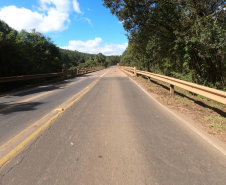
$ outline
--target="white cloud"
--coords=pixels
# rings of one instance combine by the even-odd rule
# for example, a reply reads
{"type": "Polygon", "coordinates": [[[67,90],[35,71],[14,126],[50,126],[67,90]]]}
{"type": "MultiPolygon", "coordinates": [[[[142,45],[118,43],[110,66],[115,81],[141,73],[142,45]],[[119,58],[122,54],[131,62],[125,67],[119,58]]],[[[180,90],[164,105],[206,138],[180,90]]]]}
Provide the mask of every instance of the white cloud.
{"type": "Polygon", "coordinates": [[[72,3],[73,1],[73,6],[74,10],[78,13],[82,13],[80,9],[79,4],[77,1],[78,0],[73,0],[72,3]]]}
{"type": "Polygon", "coordinates": [[[101,52],[102,53],[105,55],[120,55],[124,52],[128,45],[128,43],[124,43],[120,45],[121,44],[109,44],[105,43],[104,47],[101,47],[102,39],[99,37],[93,40],[89,40],[85,42],[81,41],[82,40],[74,41],[76,40],[69,41],[69,46],[63,47],[62,47],[63,49],[76,50],[81,52],[88,53],[96,54],[101,52]]]}
{"type": "Polygon", "coordinates": [[[92,26],[91,20],[88,18],[83,17],[83,18],[80,19],[86,21],[92,26]]]}
{"type": "Polygon", "coordinates": [[[74,19],[77,21],[84,21],[88,22],[91,26],[93,26],[91,20],[88,18],[84,17],[80,17],[80,18],[76,15],[74,15],[74,19]]]}
{"type": "Polygon", "coordinates": [[[71,10],[72,4],[72,2],[74,6],[74,10],[78,13],[80,9],[77,0],[43,0],[39,0],[40,5],[37,9],[37,11],[32,11],[29,9],[23,8],[19,8],[15,6],[6,6],[2,8],[0,8],[0,19],[5,21],[5,22],[9,24],[9,26],[19,31],[22,29],[26,29],[28,31],[35,28],[38,31],[43,33],[55,31],[62,31],[67,29],[69,24],[70,24],[69,14],[71,10]],[[78,4],[75,6],[76,2],[78,4]]]}
{"type": "Polygon", "coordinates": [[[62,0],[64,1],[60,0],[39,0],[40,6],[40,10],[45,11],[49,11],[50,8],[54,8],[60,12],[69,12],[71,7],[70,8],[71,4],[71,0],[62,0]]]}
{"type": "Polygon", "coordinates": [[[87,9],[90,11],[90,8],[87,9]]]}
{"type": "Polygon", "coordinates": [[[37,25],[41,25],[44,20],[44,16],[46,15],[43,15],[37,12],[33,12],[30,10],[23,8],[18,8],[15,6],[9,6],[0,9],[0,19],[6,21],[9,25],[10,26],[18,30],[25,29],[30,29],[37,28],[37,25]]]}

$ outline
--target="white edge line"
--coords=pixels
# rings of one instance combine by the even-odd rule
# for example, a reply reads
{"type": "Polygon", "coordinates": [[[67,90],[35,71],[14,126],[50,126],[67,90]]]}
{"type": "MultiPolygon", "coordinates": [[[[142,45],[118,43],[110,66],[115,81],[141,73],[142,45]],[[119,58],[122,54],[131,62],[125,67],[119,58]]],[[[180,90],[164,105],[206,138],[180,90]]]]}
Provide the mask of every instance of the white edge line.
{"type": "Polygon", "coordinates": [[[189,123],[177,115],[162,104],[154,98],[143,88],[136,82],[134,80],[129,77],[140,89],[144,92],[152,99],[166,110],[176,117],[178,119],[188,126],[188,127],[200,136],[209,143],[217,149],[223,154],[226,156],[226,151],[221,147],[214,143],[208,138],[199,131],[189,123]]]}
{"type": "Polygon", "coordinates": [[[99,77],[102,77],[112,69],[112,68],[106,72],[102,75],[99,77]]]}

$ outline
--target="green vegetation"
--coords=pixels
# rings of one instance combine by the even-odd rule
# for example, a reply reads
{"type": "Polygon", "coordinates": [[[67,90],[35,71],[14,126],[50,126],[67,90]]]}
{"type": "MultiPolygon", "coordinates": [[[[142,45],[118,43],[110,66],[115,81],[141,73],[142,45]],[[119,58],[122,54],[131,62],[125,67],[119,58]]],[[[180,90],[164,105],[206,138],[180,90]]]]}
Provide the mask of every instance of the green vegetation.
{"type": "Polygon", "coordinates": [[[226,123],[225,125],[226,121],[226,118],[225,118],[218,116],[207,116],[203,118],[204,121],[208,121],[210,124],[208,124],[208,126],[209,128],[214,130],[215,131],[226,131],[226,123]]]}
{"type": "Polygon", "coordinates": [[[121,58],[120,65],[132,66],[136,66],[140,69],[166,75],[218,89],[226,90],[226,84],[225,86],[226,76],[226,9],[225,11],[226,3],[222,0],[147,0],[117,0],[103,0],[105,7],[110,9],[112,14],[116,15],[123,24],[124,28],[128,33],[129,45],[127,49],[123,54],[121,58]]]}
{"type": "MultiPolygon", "coordinates": [[[[13,29],[9,26],[5,22],[0,20],[0,77],[18,76],[25,75],[29,75],[50,73],[61,72],[63,68],[66,69],[82,68],[102,66],[106,66],[116,65],[120,60],[120,56],[105,56],[101,53],[96,55],[83,53],[77,51],[73,51],[61,49],[56,46],[51,39],[52,38],[47,37],[40,33],[33,30],[30,32],[23,30],[19,32],[13,29]]],[[[0,83],[0,92],[6,91],[31,84],[41,83],[54,78],[48,78],[29,80],[16,82],[4,83],[0,83]]]]}
{"type": "Polygon", "coordinates": [[[29,33],[24,30],[18,32],[9,27],[4,21],[0,21],[0,62],[1,60],[0,69],[0,77],[15,76],[23,75],[40,74],[45,73],[58,72],[62,70],[61,65],[61,57],[59,49],[53,43],[50,38],[46,38],[43,34],[39,33],[34,30],[30,33],[29,33]]]}
{"type": "Polygon", "coordinates": [[[101,53],[97,54],[98,55],[82,53],[81,52],[68,50],[60,49],[60,51],[62,59],[62,67],[65,69],[74,69],[78,67],[79,68],[84,68],[100,66],[106,66],[104,67],[115,65],[120,61],[120,56],[106,56],[101,53]]]}

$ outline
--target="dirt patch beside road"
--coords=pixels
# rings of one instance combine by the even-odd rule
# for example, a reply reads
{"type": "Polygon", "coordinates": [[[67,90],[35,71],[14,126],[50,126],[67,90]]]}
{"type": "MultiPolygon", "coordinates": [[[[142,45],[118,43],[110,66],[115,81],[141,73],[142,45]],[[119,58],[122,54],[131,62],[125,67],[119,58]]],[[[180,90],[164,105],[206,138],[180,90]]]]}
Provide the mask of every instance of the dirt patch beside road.
{"type": "Polygon", "coordinates": [[[196,95],[181,88],[175,87],[175,94],[171,95],[169,92],[169,84],[160,81],[155,79],[151,79],[149,83],[146,78],[139,76],[141,77],[130,77],[134,80],[141,84],[145,87],[147,91],[157,94],[157,99],[162,103],[167,106],[180,112],[190,117],[195,120],[196,124],[209,133],[215,136],[225,143],[226,143],[226,106],[212,100],[206,98],[199,95],[196,95]]]}

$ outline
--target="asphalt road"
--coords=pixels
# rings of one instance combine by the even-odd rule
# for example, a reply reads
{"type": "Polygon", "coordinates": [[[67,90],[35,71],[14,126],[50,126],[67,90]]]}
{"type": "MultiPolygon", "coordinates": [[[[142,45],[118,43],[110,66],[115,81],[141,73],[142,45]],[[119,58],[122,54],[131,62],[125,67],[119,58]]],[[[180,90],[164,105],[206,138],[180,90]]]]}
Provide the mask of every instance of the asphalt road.
{"type": "Polygon", "coordinates": [[[71,97],[79,92],[98,78],[108,70],[108,69],[97,71],[98,72],[91,73],[78,77],[70,79],[60,82],[45,86],[43,86],[27,91],[21,92],[6,96],[0,98],[0,147],[9,140],[18,134],[29,126],[37,121],[45,115],[57,107],[71,97]]]}
{"type": "MultiPolygon", "coordinates": [[[[189,184],[203,184],[207,185],[220,184],[225,185],[226,181],[226,161],[224,156],[217,150],[155,102],[124,74],[116,68],[113,68],[101,78],[99,82],[85,95],[68,109],[53,123],[51,127],[47,130],[25,150],[1,170],[0,185],[16,184],[14,185],[49,184],[74,184],[78,185],[115,184],[137,185],[150,184],[189,184]]],[[[18,116],[17,120],[25,119],[30,121],[40,110],[45,105],[47,111],[58,104],[60,97],[65,101],[62,94],[70,96],[80,87],[84,87],[98,77],[98,75],[94,77],[86,78],[76,84],[63,88],[57,88],[45,98],[43,95],[41,100],[37,99],[35,101],[37,105],[26,107],[26,111],[17,111],[13,109],[1,115],[4,119],[3,125],[1,117],[0,133],[5,138],[3,128],[9,133],[20,126],[20,122],[17,126],[5,129],[6,124],[17,115],[23,115],[24,118],[18,116]],[[50,107],[52,101],[52,107],[50,107]]],[[[107,72],[107,69],[99,73],[107,72]]],[[[25,95],[30,96],[29,91],[25,95]]]]}

